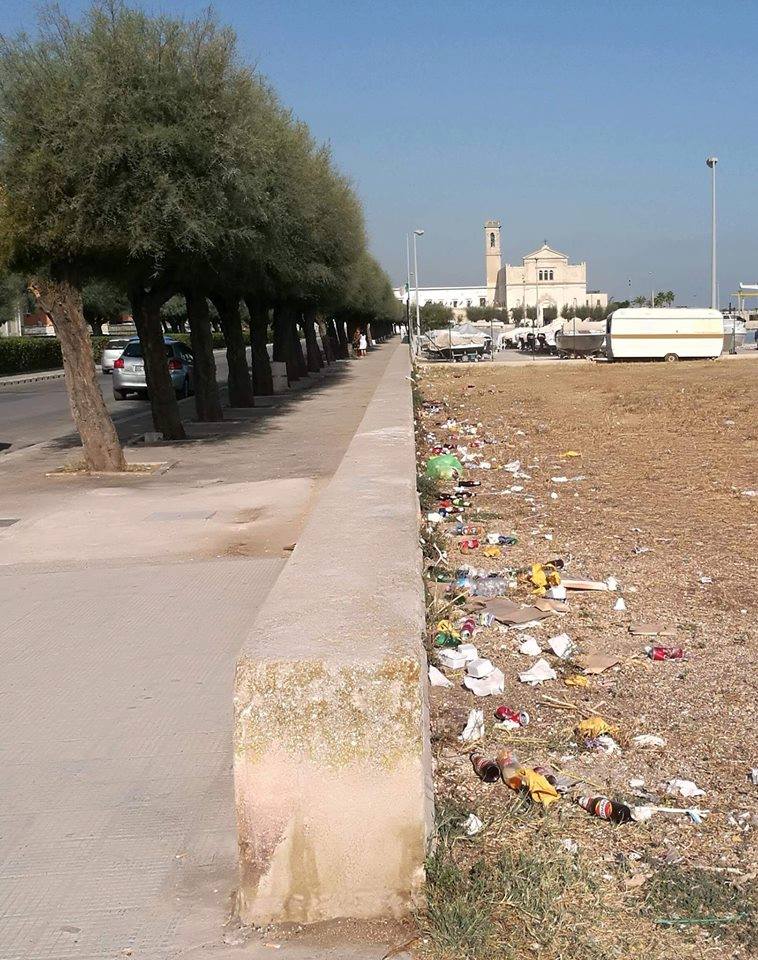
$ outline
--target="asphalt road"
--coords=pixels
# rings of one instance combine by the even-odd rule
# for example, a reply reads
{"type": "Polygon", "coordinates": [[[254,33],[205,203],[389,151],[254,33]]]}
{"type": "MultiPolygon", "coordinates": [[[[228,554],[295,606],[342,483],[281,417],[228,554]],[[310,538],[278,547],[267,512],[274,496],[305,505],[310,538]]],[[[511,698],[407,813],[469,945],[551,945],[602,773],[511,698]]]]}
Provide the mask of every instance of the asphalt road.
{"type": "MultiPolygon", "coordinates": [[[[44,380],[0,388],[0,452],[11,452],[30,445],[69,435],[74,430],[64,378],[44,380]]],[[[100,384],[106,404],[116,423],[150,412],[149,401],[132,399],[125,401],[114,401],[111,376],[100,374],[100,384]]],[[[226,386],[228,368],[224,351],[215,352],[219,385],[226,386]]],[[[190,417],[195,404],[191,401],[182,405],[190,417]]]]}

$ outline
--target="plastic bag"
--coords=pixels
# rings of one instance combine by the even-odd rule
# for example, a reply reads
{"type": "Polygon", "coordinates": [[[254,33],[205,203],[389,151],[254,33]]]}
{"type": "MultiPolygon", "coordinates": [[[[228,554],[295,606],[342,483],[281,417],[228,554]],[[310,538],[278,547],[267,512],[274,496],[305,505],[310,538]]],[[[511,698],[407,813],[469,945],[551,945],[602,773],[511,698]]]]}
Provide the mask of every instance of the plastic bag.
{"type": "Polygon", "coordinates": [[[461,478],[464,474],[464,469],[458,458],[451,454],[442,454],[431,458],[427,461],[426,468],[426,472],[428,477],[434,480],[449,480],[461,478]]]}

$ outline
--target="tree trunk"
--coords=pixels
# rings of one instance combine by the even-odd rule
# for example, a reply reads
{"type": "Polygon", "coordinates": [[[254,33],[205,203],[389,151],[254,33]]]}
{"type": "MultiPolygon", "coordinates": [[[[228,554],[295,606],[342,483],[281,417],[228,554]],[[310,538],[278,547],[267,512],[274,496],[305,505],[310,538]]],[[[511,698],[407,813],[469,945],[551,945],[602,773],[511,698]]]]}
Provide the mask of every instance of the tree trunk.
{"type": "Polygon", "coordinates": [[[136,286],[129,289],[129,296],[133,317],[142,348],[145,364],[146,380],[151,405],[153,424],[156,431],[161,433],[166,440],[182,440],[186,437],[168,368],[160,310],[162,304],[168,298],[162,290],[147,292],[136,286]]]}
{"type": "Polygon", "coordinates": [[[220,323],[225,340],[228,369],[228,384],[229,402],[231,407],[254,407],[253,386],[247,362],[245,341],[243,333],[238,300],[234,294],[219,293],[211,298],[218,312],[220,323]]]}
{"type": "Polygon", "coordinates": [[[336,322],[333,317],[329,319],[326,322],[327,336],[332,352],[334,361],[341,357],[341,346],[337,332],[336,322]]]}
{"type": "Polygon", "coordinates": [[[193,372],[196,410],[198,420],[206,422],[223,421],[223,415],[218,388],[210,319],[207,300],[204,294],[194,290],[188,290],[185,294],[185,298],[190,326],[191,343],[194,356],[194,368],[193,372]]]}
{"type": "Polygon", "coordinates": [[[86,322],[91,327],[91,336],[103,336],[103,328],[104,318],[96,317],[85,317],[86,322]]]}
{"type": "Polygon", "coordinates": [[[335,323],[339,345],[339,356],[343,359],[349,359],[349,340],[345,328],[345,324],[342,318],[334,321],[335,323]]]}
{"type": "Polygon", "coordinates": [[[358,325],[355,320],[351,318],[347,320],[347,334],[348,342],[353,345],[355,354],[357,355],[357,342],[356,333],[358,330],[358,325]]]}
{"type": "Polygon", "coordinates": [[[278,362],[285,362],[288,381],[297,381],[300,377],[294,352],[294,339],[293,335],[294,319],[294,312],[292,306],[286,303],[279,303],[274,306],[273,321],[274,334],[273,343],[273,361],[278,362]]]}
{"type": "Polygon", "coordinates": [[[308,369],[302,347],[299,323],[300,324],[302,320],[302,314],[300,308],[296,306],[292,312],[291,332],[293,353],[299,377],[307,377],[308,373],[308,369]]]}
{"type": "Polygon", "coordinates": [[[327,332],[327,327],[322,317],[317,317],[317,323],[323,351],[324,361],[325,365],[334,362],[335,357],[333,351],[333,346],[330,338],[327,332]]]}
{"type": "Polygon", "coordinates": [[[64,366],[64,374],[73,420],[82,442],[87,469],[91,471],[124,471],[126,464],[114,425],[105,405],[97,377],[87,325],[83,315],[81,289],[68,279],[57,282],[34,278],[29,285],[38,305],[50,316],[60,343],[64,366]]]}
{"type": "Polygon", "coordinates": [[[320,348],[319,348],[315,329],[316,311],[314,307],[308,307],[304,310],[303,317],[303,324],[306,342],[307,360],[307,372],[318,372],[323,365],[320,348]]]}
{"type": "Polygon", "coordinates": [[[247,296],[245,300],[250,318],[250,339],[252,362],[252,370],[251,381],[254,394],[260,396],[273,396],[273,379],[267,347],[268,310],[256,301],[253,296],[247,296]]]}

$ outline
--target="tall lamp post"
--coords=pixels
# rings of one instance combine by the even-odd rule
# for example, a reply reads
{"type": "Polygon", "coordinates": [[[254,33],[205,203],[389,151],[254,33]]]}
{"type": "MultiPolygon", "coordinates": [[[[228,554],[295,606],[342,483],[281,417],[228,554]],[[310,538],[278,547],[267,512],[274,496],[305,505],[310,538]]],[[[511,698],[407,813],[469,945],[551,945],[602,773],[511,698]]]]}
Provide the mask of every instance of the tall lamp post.
{"type": "Polygon", "coordinates": [[[412,361],[413,358],[413,338],[411,334],[410,309],[411,291],[410,281],[411,277],[410,268],[410,242],[409,235],[406,233],[406,261],[407,271],[405,291],[406,293],[406,328],[408,336],[409,348],[412,361]]]}
{"type": "Polygon", "coordinates": [[[718,309],[717,274],[716,233],[716,166],[718,162],[718,157],[711,156],[706,159],[707,166],[711,169],[712,175],[712,198],[711,249],[711,309],[718,309]]]}
{"type": "Polygon", "coordinates": [[[420,339],[421,335],[420,322],[419,289],[418,261],[417,254],[417,239],[424,234],[424,229],[415,229],[413,233],[413,246],[414,264],[415,286],[415,301],[416,323],[416,355],[420,348],[420,339]]]}

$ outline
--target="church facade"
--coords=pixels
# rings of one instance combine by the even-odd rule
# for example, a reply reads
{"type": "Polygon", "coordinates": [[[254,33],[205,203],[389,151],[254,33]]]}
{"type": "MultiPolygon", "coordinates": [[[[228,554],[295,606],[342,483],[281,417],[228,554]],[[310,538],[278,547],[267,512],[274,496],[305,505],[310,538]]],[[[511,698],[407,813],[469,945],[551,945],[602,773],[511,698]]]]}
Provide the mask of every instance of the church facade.
{"type": "Polygon", "coordinates": [[[546,309],[554,308],[559,315],[565,306],[575,310],[579,307],[606,307],[608,302],[607,293],[587,289],[587,262],[570,264],[568,256],[550,247],[546,240],[540,248],[524,256],[520,265],[501,264],[500,245],[500,221],[487,221],[485,228],[486,267],[488,290],[494,275],[493,305],[509,309],[538,306],[541,315],[546,309]]]}
{"type": "MultiPolygon", "coordinates": [[[[606,293],[587,289],[587,262],[572,264],[566,255],[550,247],[546,242],[537,250],[523,257],[521,265],[502,264],[500,220],[489,220],[484,223],[485,283],[480,286],[423,287],[419,289],[419,304],[437,302],[452,308],[457,319],[464,319],[467,306],[495,306],[507,309],[538,306],[541,317],[547,308],[555,308],[559,315],[564,307],[607,307],[608,297],[606,293]]],[[[395,289],[396,296],[402,300],[405,296],[404,286],[395,289]]],[[[412,284],[411,299],[413,303],[414,293],[412,284]]]]}

